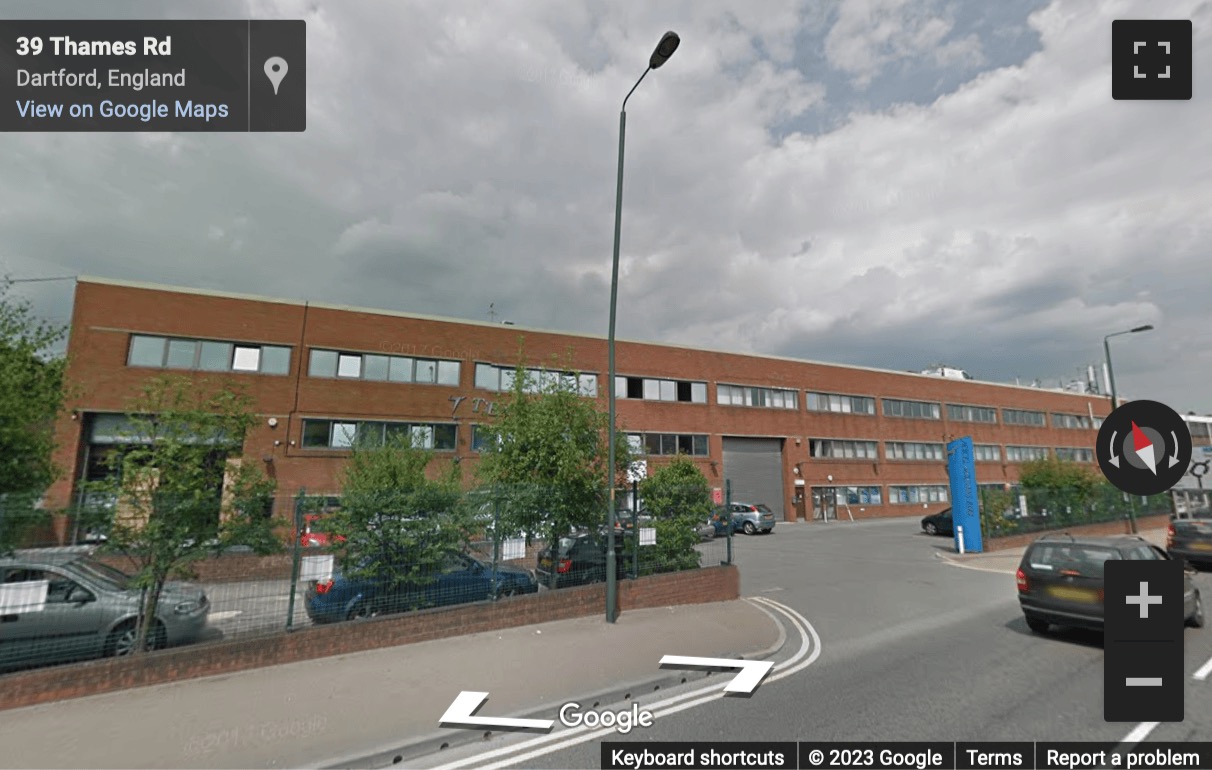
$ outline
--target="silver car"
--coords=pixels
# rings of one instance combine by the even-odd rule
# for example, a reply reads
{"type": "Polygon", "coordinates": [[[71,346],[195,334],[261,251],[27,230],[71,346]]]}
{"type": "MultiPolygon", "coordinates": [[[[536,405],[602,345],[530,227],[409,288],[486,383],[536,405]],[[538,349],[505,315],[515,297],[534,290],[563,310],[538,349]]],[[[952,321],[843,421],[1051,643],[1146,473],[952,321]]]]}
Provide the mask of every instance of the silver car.
{"type": "Polygon", "coordinates": [[[760,503],[755,504],[751,503],[732,501],[731,506],[734,531],[741,530],[747,535],[753,535],[759,533],[767,534],[773,531],[775,524],[774,512],[764,504],[760,503]]]}
{"type": "MultiPolygon", "coordinates": [[[[48,549],[41,551],[24,551],[0,560],[0,670],[108,656],[120,656],[132,653],[135,642],[135,626],[141,598],[140,590],[131,588],[131,577],[78,549],[48,549]],[[45,590],[45,600],[39,604],[30,604],[41,598],[45,590]]],[[[148,647],[153,649],[196,641],[206,627],[211,604],[203,591],[194,585],[170,582],[165,585],[154,625],[148,632],[148,647]]]]}

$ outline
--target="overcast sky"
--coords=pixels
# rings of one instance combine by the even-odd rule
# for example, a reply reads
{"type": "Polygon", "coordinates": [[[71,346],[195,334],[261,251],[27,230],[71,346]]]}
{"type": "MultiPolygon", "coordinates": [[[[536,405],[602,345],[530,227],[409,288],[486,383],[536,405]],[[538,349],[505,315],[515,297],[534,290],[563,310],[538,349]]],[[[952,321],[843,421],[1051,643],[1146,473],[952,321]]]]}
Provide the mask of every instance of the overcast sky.
{"type": "MultiPolygon", "coordinates": [[[[1212,412],[1212,101],[1212,2],[1087,0],[948,2],[925,0],[587,2],[583,0],[183,2],[4,2],[7,18],[304,18],[308,24],[308,130],[301,134],[0,134],[0,271],[17,278],[86,274],[482,320],[510,320],[519,325],[606,334],[620,104],[664,31],[677,30],[683,44],[665,67],[648,75],[629,103],[618,334],[623,337],[915,371],[941,361],[994,381],[1071,380],[1102,359],[1102,335],[1150,322],[1156,331],[1113,340],[1118,385],[1129,397],[1161,399],[1181,411],[1212,412]],[[1194,99],[1184,102],[1111,100],[1111,20],[1161,17],[1194,20],[1194,99]]],[[[18,286],[45,316],[68,320],[71,283],[18,286]]]]}

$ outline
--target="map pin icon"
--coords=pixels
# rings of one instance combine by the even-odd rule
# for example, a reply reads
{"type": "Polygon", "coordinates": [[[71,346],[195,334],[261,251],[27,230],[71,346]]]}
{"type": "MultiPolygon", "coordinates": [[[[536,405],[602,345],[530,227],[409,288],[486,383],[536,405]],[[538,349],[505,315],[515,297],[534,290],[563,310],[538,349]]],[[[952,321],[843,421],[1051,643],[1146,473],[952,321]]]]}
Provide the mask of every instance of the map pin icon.
{"type": "Polygon", "coordinates": [[[272,57],[267,59],[264,66],[264,70],[266,74],[273,86],[275,95],[278,94],[279,85],[287,73],[288,69],[287,61],[280,57],[272,57]]]}

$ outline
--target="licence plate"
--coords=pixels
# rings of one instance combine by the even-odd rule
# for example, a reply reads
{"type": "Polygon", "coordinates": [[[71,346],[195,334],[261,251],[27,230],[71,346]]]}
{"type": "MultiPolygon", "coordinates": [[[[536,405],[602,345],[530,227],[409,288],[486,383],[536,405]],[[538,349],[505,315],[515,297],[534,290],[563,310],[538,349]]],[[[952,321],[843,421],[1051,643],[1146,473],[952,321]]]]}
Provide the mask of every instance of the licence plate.
{"type": "Polygon", "coordinates": [[[1205,551],[1212,551],[1212,543],[1196,543],[1191,546],[1192,550],[1205,551]]]}
{"type": "Polygon", "coordinates": [[[1080,588],[1063,587],[1049,587],[1046,591],[1048,595],[1052,597],[1069,601],[1092,603],[1097,602],[1097,592],[1093,590],[1080,588]]]}

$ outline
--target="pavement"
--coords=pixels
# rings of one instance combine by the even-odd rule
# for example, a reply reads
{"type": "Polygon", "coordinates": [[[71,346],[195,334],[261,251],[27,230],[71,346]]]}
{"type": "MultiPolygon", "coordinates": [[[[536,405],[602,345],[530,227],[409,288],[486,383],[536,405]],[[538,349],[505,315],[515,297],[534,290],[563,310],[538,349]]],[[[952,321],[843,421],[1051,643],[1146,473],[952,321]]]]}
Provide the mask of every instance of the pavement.
{"type": "Polygon", "coordinates": [[[0,721],[0,768],[241,768],[320,767],[347,759],[386,755],[418,756],[442,747],[483,740],[482,730],[442,729],[437,721],[462,690],[489,692],[489,700],[477,713],[498,716],[554,715],[566,701],[592,699],[610,703],[705,674],[659,669],[663,655],[729,658],[764,658],[775,654],[787,638],[770,612],[745,599],[725,602],[628,611],[611,624],[596,616],[432,641],[4,711],[0,721]]]}
{"type": "MultiPolygon", "coordinates": [[[[959,554],[952,551],[950,545],[944,550],[940,549],[938,557],[957,566],[985,571],[1014,574],[1020,563],[1027,546],[970,554],[959,554]]],[[[1167,536],[1167,527],[1142,530],[1137,534],[1156,545],[1165,547],[1167,536]]],[[[1040,536],[1050,533],[1041,532],[1040,536]]]]}

